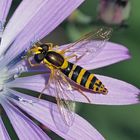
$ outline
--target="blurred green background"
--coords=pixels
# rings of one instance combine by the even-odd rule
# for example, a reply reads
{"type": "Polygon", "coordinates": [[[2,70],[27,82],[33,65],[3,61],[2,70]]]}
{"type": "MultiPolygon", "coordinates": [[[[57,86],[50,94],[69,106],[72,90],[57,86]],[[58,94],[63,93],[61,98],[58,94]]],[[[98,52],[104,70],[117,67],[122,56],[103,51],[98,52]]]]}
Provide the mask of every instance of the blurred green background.
{"type": "MultiPolygon", "coordinates": [[[[90,122],[107,140],[140,140],[140,105],[118,106],[93,105],[87,104],[81,104],[77,103],[77,113],[90,122]]],[[[109,66],[94,71],[100,74],[112,77],[128,82],[140,88],[140,51],[139,42],[140,44],[139,33],[140,24],[139,15],[139,11],[140,1],[136,0],[131,0],[132,8],[130,17],[128,21],[129,27],[127,28],[123,28],[118,30],[114,30],[113,37],[112,35],[111,41],[122,44],[129,48],[133,59],[109,66]]],[[[79,33],[87,32],[97,24],[88,24],[80,25],[72,23],[65,21],[54,31],[47,37],[47,41],[53,42],[57,44],[62,44],[70,42],[77,39],[81,34],[79,33]]],[[[97,13],[96,8],[99,0],[87,0],[79,8],[84,14],[91,17],[96,20],[97,13]]],[[[19,0],[15,0],[14,3],[13,8],[15,8],[17,3],[19,3],[19,0]]],[[[53,139],[59,140],[58,136],[52,135],[53,139]]]]}

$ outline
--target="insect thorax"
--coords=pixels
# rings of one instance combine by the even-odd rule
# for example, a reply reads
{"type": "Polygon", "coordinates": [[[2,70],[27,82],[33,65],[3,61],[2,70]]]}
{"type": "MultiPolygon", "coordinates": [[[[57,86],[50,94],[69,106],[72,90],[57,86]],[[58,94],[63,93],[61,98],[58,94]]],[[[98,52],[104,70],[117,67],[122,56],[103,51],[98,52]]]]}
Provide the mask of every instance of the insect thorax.
{"type": "Polygon", "coordinates": [[[49,63],[58,68],[59,68],[63,65],[64,61],[64,60],[63,56],[58,53],[54,51],[48,51],[45,58],[49,63]]]}

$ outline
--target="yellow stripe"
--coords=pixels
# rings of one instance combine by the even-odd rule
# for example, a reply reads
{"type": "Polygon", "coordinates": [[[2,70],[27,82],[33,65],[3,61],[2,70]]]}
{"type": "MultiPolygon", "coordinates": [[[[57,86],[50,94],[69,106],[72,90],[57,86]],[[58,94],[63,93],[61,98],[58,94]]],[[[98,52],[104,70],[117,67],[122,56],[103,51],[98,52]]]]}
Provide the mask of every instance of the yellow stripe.
{"type": "Polygon", "coordinates": [[[88,89],[92,79],[93,79],[94,75],[95,74],[90,74],[90,75],[87,80],[85,86],[87,89],[88,89]]]}
{"type": "Polygon", "coordinates": [[[102,83],[99,89],[100,92],[102,92],[104,88],[104,85],[102,83]]]}
{"type": "Polygon", "coordinates": [[[68,61],[64,60],[64,62],[62,66],[61,65],[61,69],[66,69],[68,66],[68,61]]]}
{"type": "Polygon", "coordinates": [[[99,90],[99,87],[98,86],[94,84],[93,87],[93,91],[96,92],[100,93],[98,89],[97,91],[97,87],[99,90]]]}
{"type": "Polygon", "coordinates": [[[79,84],[80,84],[84,74],[86,71],[85,69],[82,69],[78,75],[76,82],[79,84]]]}
{"type": "Polygon", "coordinates": [[[77,66],[75,65],[73,65],[72,69],[68,76],[71,80],[71,78],[72,76],[74,71],[77,66]]]}
{"type": "Polygon", "coordinates": [[[101,81],[97,79],[95,84],[97,84],[97,86],[100,82],[101,81]]]}

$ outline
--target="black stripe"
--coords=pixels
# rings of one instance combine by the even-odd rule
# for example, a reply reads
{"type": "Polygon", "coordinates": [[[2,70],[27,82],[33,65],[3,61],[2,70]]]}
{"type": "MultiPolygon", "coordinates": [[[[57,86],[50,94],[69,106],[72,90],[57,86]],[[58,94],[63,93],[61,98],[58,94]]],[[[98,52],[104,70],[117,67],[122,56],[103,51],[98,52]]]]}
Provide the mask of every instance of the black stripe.
{"type": "Polygon", "coordinates": [[[88,71],[86,71],[83,76],[80,84],[81,85],[85,86],[85,85],[87,81],[89,76],[90,76],[90,72],[88,71]]]}
{"type": "Polygon", "coordinates": [[[89,84],[89,89],[93,89],[93,87],[97,79],[95,76],[94,76],[91,81],[90,86],[89,84]]]}
{"type": "Polygon", "coordinates": [[[96,82],[96,84],[99,88],[102,84],[101,80],[98,85],[96,82]]]}
{"type": "Polygon", "coordinates": [[[74,64],[73,64],[69,62],[68,63],[68,67],[65,69],[61,69],[62,73],[63,72],[67,77],[71,71],[74,64]]]}
{"type": "Polygon", "coordinates": [[[72,75],[71,79],[76,82],[77,78],[79,74],[82,69],[80,66],[76,66],[76,67],[72,75]]]}

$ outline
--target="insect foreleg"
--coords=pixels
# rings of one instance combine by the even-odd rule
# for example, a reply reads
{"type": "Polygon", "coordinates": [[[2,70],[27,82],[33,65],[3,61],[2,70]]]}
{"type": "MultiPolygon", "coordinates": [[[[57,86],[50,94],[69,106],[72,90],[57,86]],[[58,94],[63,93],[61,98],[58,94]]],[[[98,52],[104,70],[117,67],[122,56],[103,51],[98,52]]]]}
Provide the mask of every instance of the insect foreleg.
{"type": "Polygon", "coordinates": [[[27,52],[25,56],[22,56],[22,59],[27,59],[28,62],[31,67],[39,66],[41,64],[33,64],[30,59],[30,58],[33,54],[32,55],[33,51],[32,53],[33,48],[37,48],[35,47],[34,47],[29,50],[27,52]]]}
{"type": "Polygon", "coordinates": [[[30,66],[32,67],[36,67],[42,65],[40,64],[33,64],[29,58],[27,58],[27,60],[30,66]]]}

